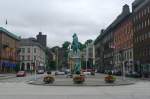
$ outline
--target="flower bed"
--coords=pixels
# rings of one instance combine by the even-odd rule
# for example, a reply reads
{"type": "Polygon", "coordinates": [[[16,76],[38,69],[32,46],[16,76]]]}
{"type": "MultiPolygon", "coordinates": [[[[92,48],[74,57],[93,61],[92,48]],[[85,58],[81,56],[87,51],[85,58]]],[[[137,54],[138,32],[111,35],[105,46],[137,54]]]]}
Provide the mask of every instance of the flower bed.
{"type": "Polygon", "coordinates": [[[115,77],[111,75],[107,75],[109,76],[105,77],[105,82],[108,83],[114,83],[116,81],[116,77],[115,77]]]}
{"type": "Polygon", "coordinates": [[[78,84],[82,84],[85,80],[85,76],[78,75],[74,77],[73,78],[74,83],[78,84]]]}
{"type": "Polygon", "coordinates": [[[47,84],[52,83],[56,80],[55,79],[53,76],[49,75],[47,76],[45,76],[43,80],[43,82],[47,84]]]}

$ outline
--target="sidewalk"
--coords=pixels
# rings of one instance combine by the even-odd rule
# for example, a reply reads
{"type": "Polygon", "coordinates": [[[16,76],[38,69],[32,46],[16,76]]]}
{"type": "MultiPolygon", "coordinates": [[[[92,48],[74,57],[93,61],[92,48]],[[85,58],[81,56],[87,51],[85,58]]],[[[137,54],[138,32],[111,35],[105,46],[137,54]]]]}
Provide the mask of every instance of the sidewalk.
{"type": "MultiPolygon", "coordinates": [[[[128,80],[141,81],[150,81],[150,78],[141,78],[143,77],[139,78],[129,77],[125,76],[126,79],[128,80]]],[[[115,76],[118,78],[122,79],[122,76],[118,76],[114,75],[115,76]]],[[[108,74],[98,73],[104,76],[106,76],[108,74]]]]}
{"type": "Polygon", "coordinates": [[[16,76],[16,74],[6,73],[2,74],[0,74],[0,80],[12,78],[15,78],[16,76]]]}

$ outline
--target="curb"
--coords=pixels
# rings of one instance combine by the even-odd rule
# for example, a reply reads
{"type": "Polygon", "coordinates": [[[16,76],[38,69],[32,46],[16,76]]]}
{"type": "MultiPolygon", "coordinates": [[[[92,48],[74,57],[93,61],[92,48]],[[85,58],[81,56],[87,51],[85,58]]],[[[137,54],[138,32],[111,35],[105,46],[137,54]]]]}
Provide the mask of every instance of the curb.
{"type": "Polygon", "coordinates": [[[102,84],[94,84],[92,85],[88,84],[90,85],[86,84],[71,84],[67,85],[63,84],[54,84],[56,83],[52,84],[47,84],[41,83],[37,83],[34,81],[28,81],[27,83],[32,85],[43,86],[66,86],[70,87],[68,86],[81,87],[96,87],[100,86],[98,87],[109,86],[123,86],[132,85],[136,83],[134,82],[123,83],[117,84],[104,84],[106,83],[102,84]]]}
{"type": "Polygon", "coordinates": [[[15,76],[11,77],[4,77],[0,78],[0,81],[3,80],[7,79],[16,78],[15,76]]]}

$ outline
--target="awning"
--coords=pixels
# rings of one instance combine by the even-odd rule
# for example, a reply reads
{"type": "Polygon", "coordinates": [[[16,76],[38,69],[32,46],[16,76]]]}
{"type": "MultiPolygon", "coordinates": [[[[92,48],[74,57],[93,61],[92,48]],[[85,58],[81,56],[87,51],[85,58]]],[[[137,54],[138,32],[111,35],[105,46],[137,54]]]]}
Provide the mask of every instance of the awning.
{"type": "Polygon", "coordinates": [[[17,66],[15,65],[17,64],[13,63],[7,61],[3,61],[2,63],[1,61],[2,66],[10,68],[15,68],[17,66]]]}

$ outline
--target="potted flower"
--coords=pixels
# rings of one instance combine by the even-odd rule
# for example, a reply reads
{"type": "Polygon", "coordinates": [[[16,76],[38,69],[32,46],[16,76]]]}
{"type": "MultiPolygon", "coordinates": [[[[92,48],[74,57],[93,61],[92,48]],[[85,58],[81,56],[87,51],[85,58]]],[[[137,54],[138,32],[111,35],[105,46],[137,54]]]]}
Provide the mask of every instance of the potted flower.
{"type": "Polygon", "coordinates": [[[109,75],[105,77],[105,82],[108,83],[114,83],[116,81],[116,77],[113,76],[113,75],[109,75]]]}
{"type": "Polygon", "coordinates": [[[48,75],[44,77],[43,82],[47,84],[52,83],[56,80],[55,79],[51,74],[51,72],[47,72],[48,75]]]}
{"type": "Polygon", "coordinates": [[[105,82],[108,83],[114,83],[116,81],[116,77],[112,76],[113,75],[109,75],[105,77],[105,82]]]}
{"type": "Polygon", "coordinates": [[[74,83],[78,84],[82,84],[85,80],[85,76],[79,75],[77,75],[74,77],[73,78],[74,83]]]}

